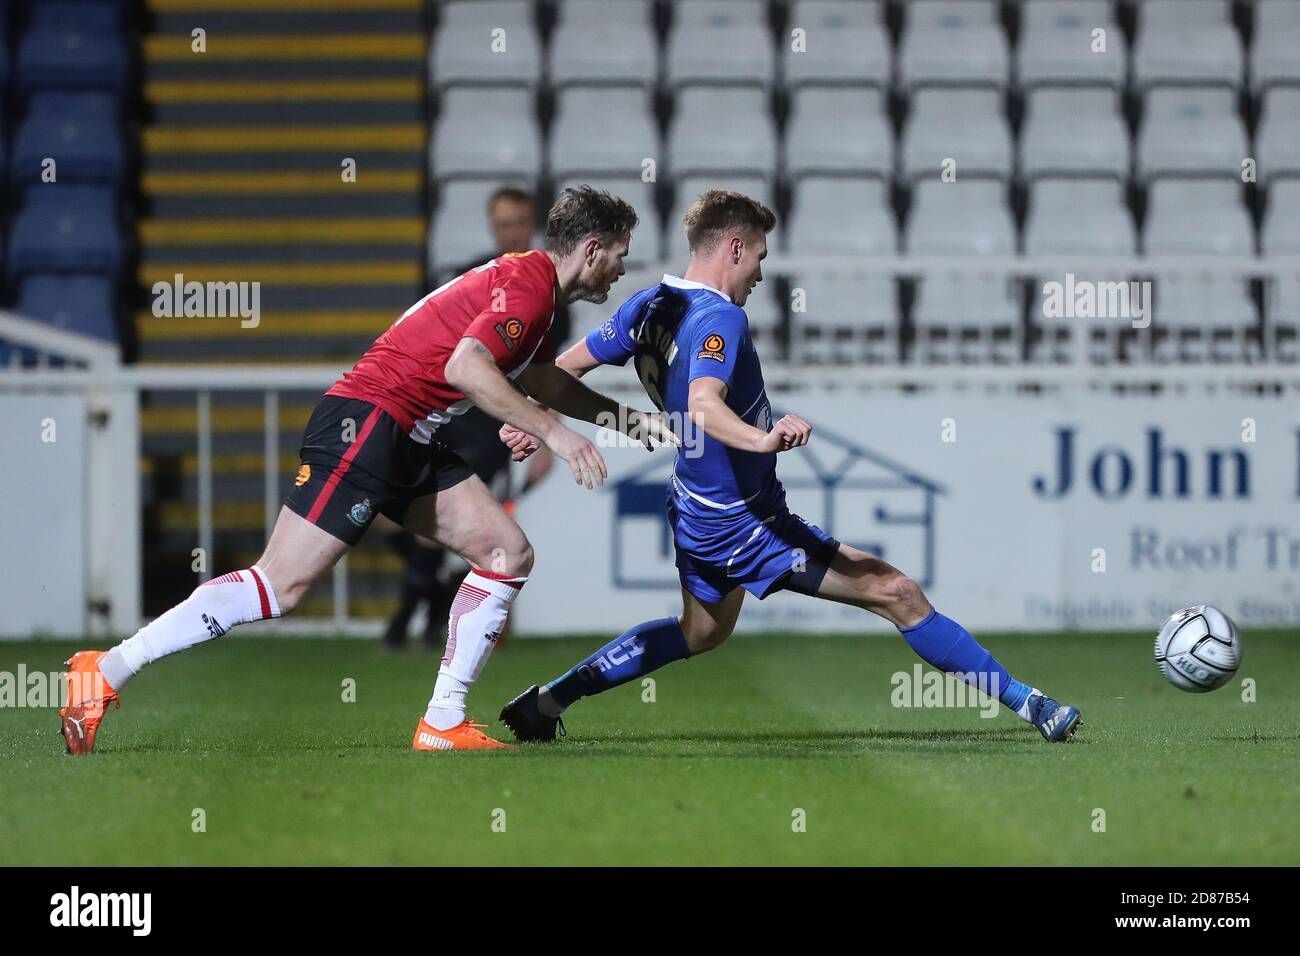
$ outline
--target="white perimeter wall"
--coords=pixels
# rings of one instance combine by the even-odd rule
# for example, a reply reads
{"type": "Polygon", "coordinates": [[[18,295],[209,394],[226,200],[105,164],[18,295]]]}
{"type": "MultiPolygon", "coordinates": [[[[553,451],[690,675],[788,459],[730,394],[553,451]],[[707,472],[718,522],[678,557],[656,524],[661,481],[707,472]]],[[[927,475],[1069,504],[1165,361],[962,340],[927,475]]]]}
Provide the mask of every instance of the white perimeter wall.
{"type": "MultiPolygon", "coordinates": [[[[816,429],[810,447],[779,456],[778,469],[794,509],[849,543],[871,548],[921,582],[937,607],[974,629],[1152,629],[1171,611],[1191,603],[1216,603],[1246,627],[1300,623],[1300,409],[1279,400],[1212,397],[1114,398],[1083,393],[1051,399],[971,394],[919,398],[808,393],[780,394],[773,413],[798,412],[816,429]],[[1243,442],[1243,419],[1254,419],[1257,441],[1243,442]],[[953,419],[957,441],[943,442],[944,419],[953,419]],[[1176,450],[1186,457],[1186,481],[1181,485],[1176,450]],[[1210,484],[1216,459],[1221,476],[1217,494],[1210,484]],[[1105,549],[1105,572],[1098,572],[1096,549],[1105,549]]],[[[671,452],[607,447],[610,482],[590,493],[558,474],[521,502],[519,518],[538,552],[534,576],[516,604],[516,627],[529,633],[618,632],[636,622],[677,612],[681,603],[662,508],[662,484],[671,467],[671,452]]],[[[884,625],[859,610],[781,593],[763,602],[748,598],[739,628],[832,631],[886,630],[884,625]]]]}

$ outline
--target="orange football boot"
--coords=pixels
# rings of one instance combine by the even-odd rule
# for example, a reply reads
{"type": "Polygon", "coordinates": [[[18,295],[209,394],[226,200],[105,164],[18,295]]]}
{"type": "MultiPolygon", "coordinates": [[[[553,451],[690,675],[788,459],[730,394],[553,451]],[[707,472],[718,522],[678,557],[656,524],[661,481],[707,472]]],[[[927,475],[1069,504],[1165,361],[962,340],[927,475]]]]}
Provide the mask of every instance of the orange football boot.
{"type": "Polygon", "coordinates": [[[66,692],[66,704],[59,712],[61,719],[61,732],[65,740],[68,754],[85,755],[93,752],[96,736],[110,703],[120,706],[119,696],[105,678],[99,668],[99,663],[107,651],[81,651],[65,662],[70,670],[64,673],[66,692]]]}
{"type": "Polygon", "coordinates": [[[417,751],[476,750],[516,749],[516,745],[509,744],[493,739],[481,731],[488,726],[466,720],[447,731],[437,731],[421,717],[413,741],[413,749],[417,751]]]}

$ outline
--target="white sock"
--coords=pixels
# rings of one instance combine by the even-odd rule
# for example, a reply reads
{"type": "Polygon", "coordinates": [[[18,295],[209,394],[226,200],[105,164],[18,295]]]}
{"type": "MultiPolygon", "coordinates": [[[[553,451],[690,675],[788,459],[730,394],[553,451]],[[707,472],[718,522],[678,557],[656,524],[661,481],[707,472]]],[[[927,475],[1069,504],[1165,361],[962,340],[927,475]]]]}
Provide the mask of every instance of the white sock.
{"type": "Polygon", "coordinates": [[[168,655],[222,635],[235,625],[281,616],[279,605],[265,573],[255,565],[249,569],[231,572],[203,583],[184,601],[169,610],[108,652],[99,664],[106,681],[118,691],[146,665],[168,655]]]}
{"type": "Polygon", "coordinates": [[[1031,703],[1035,697],[1043,695],[1037,688],[1032,688],[1030,693],[1025,699],[1024,703],[1016,713],[1023,721],[1032,723],[1030,708],[1031,703]]]}
{"type": "Polygon", "coordinates": [[[506,622],[512,602],[526,581],[526,577],[502,578],[472,567],[459,588],[451,609],[446,650],[424,720],[437,730],[449,730],[465,720],[465,701],[469,688],[479,676],[506,622]]]}
{"type": "Polygon", "coordinates": [[[550,717],[557,717],[561,716],[565,709],[554,699],[548,686],[543,686],[539,689],[538,702],[538,709],[544,715],[550,717]]]}

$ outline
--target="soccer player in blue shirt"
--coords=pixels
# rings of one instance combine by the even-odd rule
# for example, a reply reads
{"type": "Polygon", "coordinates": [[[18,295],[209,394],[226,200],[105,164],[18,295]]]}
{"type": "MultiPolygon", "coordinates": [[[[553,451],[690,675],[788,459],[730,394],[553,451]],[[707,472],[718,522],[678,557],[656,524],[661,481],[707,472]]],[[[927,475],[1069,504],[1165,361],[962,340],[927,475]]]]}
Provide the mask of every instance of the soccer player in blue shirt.
{"type": "MultiPolygon", "coordinates": [[[[860,607],[892,622],[922,659],[995,697],[1052,742],[1069,739],[1081,722],[1080,712],[1015,679],[964,627],[934,609],[916,582],[881,559],[840,542],[790,511],[775,469],[777,455],[808,443],[812,426],[793,414],[774,422],[743,305],[761,277],[767,234],[776,223],[772,211],[746,195],[711,189],[690,206],[683,220],[691,258],[684,278],[671,277],[632,296],[607,323],[570,348],[556,363],[578,377],[601,364],[624,365],[631,359],[647,393],[669,421],[681,442],[667,490],[667,511],[674,538],[683,602],[682,615],[637,624],[544,687],[532,686],[504,707],[501,718],[521,741],[554,741],[561,713],[578,700],[640,678],[669,663],[713,649],[731,635],[747,591],[759,599],[783,589],[860,607]]],[[[519,459],[536,446],[531,436],[506,427],[501,435],[519,459]]]]}

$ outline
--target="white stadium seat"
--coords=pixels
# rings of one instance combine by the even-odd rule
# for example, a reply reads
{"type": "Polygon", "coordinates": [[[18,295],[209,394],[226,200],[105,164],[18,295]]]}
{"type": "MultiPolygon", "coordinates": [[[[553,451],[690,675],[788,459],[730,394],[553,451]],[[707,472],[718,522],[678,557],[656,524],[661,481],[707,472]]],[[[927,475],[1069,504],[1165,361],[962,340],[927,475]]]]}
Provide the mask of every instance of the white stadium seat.
{"type": "Polygon", "coordinates": [[[535,89],[541,78],[541,45],[533,15],[532,5],[525,0],[451,0],[441,5],[441,20],[430,47],[430,78],[435,89],[455,84],[519,84],[535,89]]]}
{"type": "Polygon", "coordinates": [[[1300,273],[1278,276],[1266,286],[1265,337],[1268,359],[1294,364],[1300,361],[1300,273]]]}
{"type": "Polygon", "coordinates": [[[536,177],[540,171],[542,155],[541,132],[536,119],[532,94],[526,90],[471,87],[449,89],[443,97],[442,108],[434,127],[432,149],[432,166],[435,176],[440,179],[452,176],[498,177],[509,176],[536,177]]]}
{"type": "Polygon", "coordinates": [[[1273,86],[1264,95],[1262,114],[1257,128],[1255,156],[1258,162],[1258,181],[1263,183],[1276,176],[1300,176],[1300,87],[1273,86]]]}
{"type": "Polygon", "coordinates": [[[1128,133],[1120,112],[1117,92],[1107,88],[1041,88],[1030,92],[1026,100],[1026,112],[1019,143],[1021,174],[1029,178],[1047,175],[1109,175],[1121,179],[1129,177],[1130,151],[1128,133]]]}
{"type": "Polygon", "coordinates": [[[791,6],[787,33],[779,39],[786,87],[793,89],[805,83],[872,84],[887,88],[892,78],[892,46],[883,22],[879,0],[799,0],[791,6]],[[795,52],[791,31],[803,29],[805,48],[795,52]]]}
{"type": "Polygon", "coordinates": [[[868,174],[889,178],[893,169],[893,142],[892,129],[879,91],[862,87],[807,87],[795,91],[783,142],[785,172],[792,177],[821,173],[868,174]]]}
{"type": "Polygon", "coordinates": [[[894,216],[888,203],[887,186],[877,179],[832,177],[807,177],[796,184],[793,196],[786,250],[792,256],[894,255],[897,249],[897,229],[894,216]]]}
{"type": "Polygon", "coordinates": [[[712,172],[747,173],[770,176],[776,163],[776,127],[768,109],[767,95],[760,89],[744,87],[690,87],[679,91],[668,139],[669,166],[674,176],[712,172]]]}
{"type": "Polygon", "coordinates": [[[1234,87],[1242,85],[1243,53],[1240,36],[1228,17],[1228,9],[1221,0],[1147,0],[1139,6],[1140,24],[1134,49],[1133,64],[1134,80],[1141,88],[1162,83],[1221,83],[1234,87]]]}
{"type": "Polygon", "coordinates": [[[907,89],[929,84],[961,84],[1005,86],[1007,82],[1009,57],[1007,39],[994,15],[994,4],[980,0],[915,0],[906,6],[907,20],[899,50],[898,69],[900,83],[907,89]]]}
{"type": "Polygon", "coordinates": [[[791,357],[796,361],[832,365],[871,365],[896,364],[899,357],[900,313],[896,280],[892,275],[847,273],[842,271],[804,272],[790,277],[792,309],[791,318],[791,357]]]}
{"type": "MultiPolygon", "coordinates": [[[[488,203],[491,195],[503,184],[496,180],[456,180],[442,184],[438,206],[433,215],[430,236],[430,258],[434,265],[433,273],[445,280],[448,271],[465,265],[472,257],[480,255],[493,248],[488,221],[488,203]]],[[[532,188],[528,184],[516,183],[522,188],[532,188]]]]}
{"type": "Polygon", "coordinates": [[[1292,0],[1256,0],[1255,8],[1256,14],[1251,54],[1250,73],[1256,91],[1271,85],[1281,83],[1300,84],[1300,6],[1292,0]]]}
{"type": "Polygon", "coordinates": [[[656,161],[660,153],[659,136],[647,91],[633,87],[607,87],[571,86],[559,92],[555,118],[551,129],[549,162],[551,175],[560,177],[576,174],[601,174],[640,177],[646,160],[656,161]]]}
{"type": "Polygon", "coordinates": [[[997,91],[986,89],[922,89],[913,98],[911,111],[903,130],[900,153],[900,174],[906,178],[939,178],[946,159],[956,160],[956,176],[993,176],[1009,178],[1014,167],[1010,127],[1001,109],[1001,99],[997,91]]]}
{"type": "Polygon", "coordinates": [[[549,82],[557,88],[573,83],[603,84],[630,83],[650,88],[657,82],[657,44],[648,0],[564,0],[558,7],[559,19],[549,45],[549,82]]]}
{"type": "Polygon", "coordinates": [[[1254,253],[1253,229],[1241,196],[1242,187],[1239,179],[1214,180],[1157,180],[1150,189],[1145,229],[1144,245],[1146,253],[1156,255],[1168,254],[1209,255],[1213,254],[1250,255],[1254,253]]]}
{"type": "Polygon", "coordinates": [[[1264,214],[1261,238],[1261,251],[1268,255],[1300,255],[1300,179],[1283,179],[1274,181],[1268,191],[1268,204],[1264,214]]]}
{"type": "Polygon", "coordinates": [[[914,190],[913,202],[906,228],[906,248],[911,254],[1012,255],[1016,248],[1015,228],[1006,201],[1004,185],[995,181],[962,178],[955,182],[921,181],[914,190]]]}
{"type": "Polygon", "coordinates": [[[1025,253],[1031,254],[1131,255],[1137,251],[1136,231],[1131,213],[1125,203],[1121,184],[1113,180],[1041,179],[1032,185],[1025,231],[1025,253]]]}
{"type": "Polygon", "coordinates": [[[1019,364],[1021,357],[1023,339],[1018,286],[1000,275],[935,274],[926,276],[919,282],[913,312],[913,325],[916,333],[911,356],[912,363],[928,365],[973,364],[1019,364]]]}
{"type": "Polygon", "coordinates": [[[1165,275],[1154,284],[1153,331],[1151,337],[1151,361],[1158,364],[1237,363],[1248,360],[1258,361],[1262,357],[1257,317],[1244,280],[1238,277],[1207,272],[1191,275],[1165,275]]]}
{"type": "Polygon", "coordinates": [[[751,83],[766,88],[772,85],[774,70],[774,46],[763,4],[758,0],[692,0],[673,5],[673,24],[669,34],[665,56],[665,80],[673,86],[695,83],[751,83]]]}
{"type": "Polygon", "coordinates": [[[1066,83],[1106,84],[1118,88],[1124,84],[1127,68],[1127,50],[1124,37],[1113,18],[1111,0],[1027,0],[1022,7],[1022,26],[1017,48],[1017,71],[1020,84],[1028,89],[1041,84],[1066,83]],[[1104,28],[1104,52],[1095,52],[1093,32],[1104,28]]]}
{"type": "Polygon", "coordinates": [[[1245,127],[1237,113],[1235,93],[1228,88],[1160,88],[1148,92],[1136,152],[1136,171],[1138,176],[1145,179],[1157,176],[1195,174],[1240,175],[1242,160],[1249,154],[1245,127]]]}

